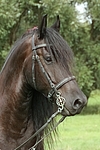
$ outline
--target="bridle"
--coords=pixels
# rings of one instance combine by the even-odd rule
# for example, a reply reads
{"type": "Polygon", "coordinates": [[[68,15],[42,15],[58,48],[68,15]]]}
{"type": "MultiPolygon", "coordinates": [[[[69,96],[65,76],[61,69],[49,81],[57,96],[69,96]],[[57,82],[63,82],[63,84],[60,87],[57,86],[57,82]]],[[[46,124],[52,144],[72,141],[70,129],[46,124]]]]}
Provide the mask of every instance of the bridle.
{"type": "MultiPolygon", "coordinates": [[[[35,35],[33,35],[32,38],[32,49],[33,53],[32,58],[32,74],[33,82],[35,89],[37,89],[36,85],[35,72],[35,62],[37,61],[41,69],[41,70],[46,78],[51,88],[51,90],[49,92],[47,97],[49,100],[52,99],[53,94],[55,94],[57,97],[61,95],[61,93],[57,90],[60,88],[65,84],[69,82],[70,81],[75,79],[75,76],[69,77],[66,78],[61,81],[56,85],[54,84],[49,76],[41,62],[39,57],[37,53],[37,51],[38,49],[47,47],[47,44],[43,44],[37,45],[35,47],[34,39],[35,35]]],[[[64,98],[63,99],[64,101],[64,98]]]]}
{"type": "MultiPolygon", "coordinates": [[[[54,113],[41,128],[36,132],[28,139],[26,141],[16,148],[13,150],[20,150],[20,148],[24,146],[24,145],[35,137],[37,136],[35,135],[37,135],[46,128],[47,125],[51,122],[53,118],[57,116],[58,114],[62,112],[63,108],[68,114],[69,111],[64,107],[65,103],[65,98],[61,96],[61,93],[57,90],[60,88],[65,84],[69,82],[70,81],[75,79],[75,76],[69,77],[66,78],[61,81],[57,84],[55,85],[50,78],[43,65],[42,64],[38,55],[37,52],[38,49],[47,47],[47,44],[45,44],[35,45],[34,41],[35,35],[33,35],[32,38],[32,53],[33,51],[32,60],[32,81],[33,79],[34,88],[37,89],[35,75],[35,62],[37,61],[41,69],[41,70],[49,83],[49,84],[51,88],[47,96],[48,100],[51,100],[53,95],[55,94],[56,103],[58,107],[58,108],[57,112],[54,113]]],[[[64,115],[53,128],[52,126],[52,129],[46,136],[52,132],[65,118],[64,115]]],[[[35,150],[35,147],[46,137],[44,137],[37,142],[35,142],[37,143],[33,146],[28,150],[35,150]]]]}

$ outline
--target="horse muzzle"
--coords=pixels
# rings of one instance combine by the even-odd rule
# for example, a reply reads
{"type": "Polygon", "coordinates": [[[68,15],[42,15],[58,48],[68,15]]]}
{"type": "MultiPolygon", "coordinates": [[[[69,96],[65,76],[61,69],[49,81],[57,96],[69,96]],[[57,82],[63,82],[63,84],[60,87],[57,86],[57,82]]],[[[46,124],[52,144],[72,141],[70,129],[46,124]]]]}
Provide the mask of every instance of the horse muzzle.
{"type": "Polygon", "coordinates": [[[87,102],[87,99],[85,95],[84,94],[84,99],[80,100],[82,99],[77,99],[73,101],[69,106],[66,101],[63,108],[63,111],[61,113],[62,115],[67,116],[73,116],[77,114],[81,113],[82,109],[86,106],[87,102]]]}

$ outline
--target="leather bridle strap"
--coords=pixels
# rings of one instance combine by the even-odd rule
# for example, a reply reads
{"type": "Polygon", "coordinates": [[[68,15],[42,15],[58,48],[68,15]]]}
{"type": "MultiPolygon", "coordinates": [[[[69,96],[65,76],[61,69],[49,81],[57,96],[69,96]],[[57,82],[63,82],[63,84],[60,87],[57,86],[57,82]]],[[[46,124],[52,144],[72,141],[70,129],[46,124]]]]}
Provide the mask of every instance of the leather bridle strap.
{"type": "MultiPolygon", "coordinates": [[[[32,44],[32,50],[36,50],[40,48],[46,47],[46,44],[43,44],[35,46],[36,45],[32,44]]],[[[32,43],[34,43],[33,41],[32,43]]]]}
{"type": "MultiPolygon", "coordinates": [[[[58,115],[59,113],[59,111],[58,111],[54,113],[47,121],[40,129],[31,136],[24,142],[19,146],[13,150],[20,150],[20,148],[27,144],[27,143],[35,137],[42,131],[43,131],[52,120],[52,119],[58,115]]],[[[64,118],[66,117],[61,117],[64,118]]]]}
{"type": "Polygon", "coordinates": [[[48,99],[50,99],[52,97],[56,90],[57,90],[62,87],[62,86],[70,81],[75,79],[75,76],[71,76],[73,77],[69,77],[64,79],[52,88],[48,94],[48,99]]]}
{"type": "Polygon", "coordinates": [[[36,90],[36,86],[35,75],[35,61],[37,60],[39,64],[41,67],[43,73],[45,73],[44,67],[43,67],[42,63],[41,63],[38,55],[37,54],[36,50],[40,48],[46,47],[47,45],[46,44],[42,44],[38,45],[35,46],[34,39],[35,35],[33,35],[31,41],[32,39],[32,49],[33,53],[32,58],[32,75],[34,87],[36,90]]]}
{"type": "Polygon", "coordinates": [[[35,150],[36,146],[48,136],[52,133],[50,132],[52,132],[56,129],[58,125],[62,123],[66,117],[67,116],[62,116],[64,117],[60,117],[62,118],[53,126],[51,130],[38,141],[37,141],[35,145],[28,149],[31,150],[35,150]]]}

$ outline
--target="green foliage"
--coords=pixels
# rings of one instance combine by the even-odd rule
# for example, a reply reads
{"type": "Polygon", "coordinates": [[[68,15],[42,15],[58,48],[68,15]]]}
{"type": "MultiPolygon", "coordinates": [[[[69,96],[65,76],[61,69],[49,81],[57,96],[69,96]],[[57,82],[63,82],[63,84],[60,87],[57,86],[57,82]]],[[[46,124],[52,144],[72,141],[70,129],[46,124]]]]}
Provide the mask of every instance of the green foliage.
{"type": "MultiPolygon", "coordinates": [[[[5,56],[15,40],[24,32],[25,32],[26,28],[27,28],[30,26],[28,21],[26,20],[31,21],[27,19],[29,17],[30,19],[30,15],[33,10],[32,9],[34,5],[34,2],[30,1],[22,0],[24,1],[18,0],[19,1],[15,0],[0,0],[0,69],[4,61],[5,57],[5,56]],[[31,10],[30,8],[31,5],[31,10]]],[[[32,16],[33,18],[33,13],[32,16]]],[[[36,7],[36,4],[35,5],[36,7]]]]}
{"type": "Polygon", "coordinates": [[[78,57],[76,57],[76,74],[77,80],[79,84],[80,87],[87,96],[88,97],[89,97],[90,91],[94,89],[93,85],[95,81],[94,82],[94,77],[92,75],[93,73],[91,69],[87,66],[85,60],[84,62],[84,57],[80,56],[78,57]]]}
{"type": "Polygon", "coordinates": [[[84,91],[87,96],[89,96],[90,92],[95,89],[99,89],[100,88],[100,84],[99,80],[100,76],[100,58],[99,60],[100,52],[100,44],[97,42],[91,40],[91,35],[89,34],[90,30],[89,30],[90,25],[86,24],[80,24],[80,28],[74,28],[73,35],[74,35],[73,40],[74,45],[72,45],[72,48],[74,51],[76,59],[76,74],[77,72],[78,81],[83,91],[84,91]]]}

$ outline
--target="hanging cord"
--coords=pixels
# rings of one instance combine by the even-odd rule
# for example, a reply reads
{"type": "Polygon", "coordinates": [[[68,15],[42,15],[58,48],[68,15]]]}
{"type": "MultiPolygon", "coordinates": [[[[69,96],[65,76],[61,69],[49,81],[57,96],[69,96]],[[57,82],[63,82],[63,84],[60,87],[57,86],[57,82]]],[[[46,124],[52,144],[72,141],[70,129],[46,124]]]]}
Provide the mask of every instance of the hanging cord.
{"type": "Polygon", "coordinates": [[[29,138],[19,146],[13,150],[21,150],[19,149],[23,146],[35,137],[37,137],[35,136],[41,132],[41,131],[45,129],[47,125],[51,122],[53,118],[57,116],[59,114],[59,110],[55,112],[47,121],[42,127],[29,138]]]}
{"type": "Polygon", "coordinates": [[[66,117],[67,116],[63,116],[55,125],[56,126],[52,127],[52,129],[45,135],[37,142],[36,143],[33,147],[29,148],[29,150],[35,150],[37,145],[45,138],[48,136],[50,136],[48,135],[52,133],[50,132],[52,132],[56,129],[59,124],[63,122],[66,117]]]}

